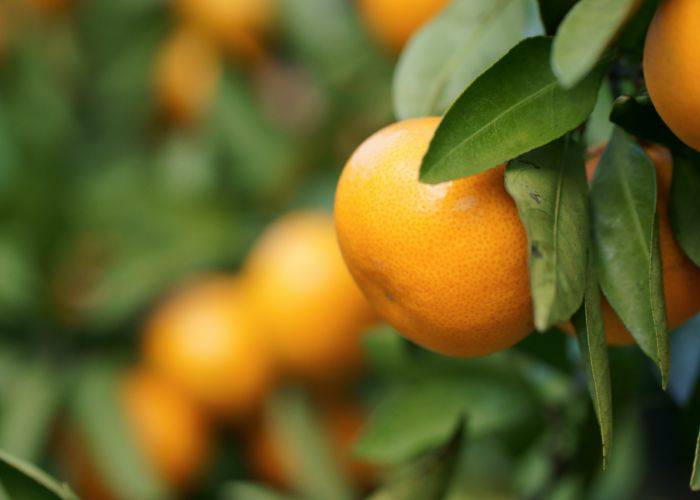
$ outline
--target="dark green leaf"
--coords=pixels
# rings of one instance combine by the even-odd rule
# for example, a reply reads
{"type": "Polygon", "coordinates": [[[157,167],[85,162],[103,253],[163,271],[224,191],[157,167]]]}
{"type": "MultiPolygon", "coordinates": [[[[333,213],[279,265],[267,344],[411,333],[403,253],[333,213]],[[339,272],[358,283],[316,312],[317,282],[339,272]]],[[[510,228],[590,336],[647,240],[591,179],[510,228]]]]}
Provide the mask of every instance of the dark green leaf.
{"type": "Polygon", "coordinates": [[[461,92],[468,85],[487,68],[499,59],[523,37],[526,19],[526,3],[522,0],[456,0],[414,36],[402,54],[397,65],[393,85],[394,110],[397,118],[402,119],[420,116],[441,115],[461,92]]]}
{"type": "Polygon", "coordinates": [[[569,88],[575,85],[595,68],[605,51],[611,44],[638,7],[639,0],[581,0],[569,12],[559,27],[554,42],[552,53],[552,67],[558,79],[565,87],[569,88]]]}
{"type": "Polygon", "coordinates": [[[59,483],[34,466],[3,451],[0,451],[0,495],[5,494],[10,500],[78,500],[78,498],[68,485],[59,483]]]}
{"type": "Polygon", "coordinates": [[[602,289],[611,305],[642,349],[659,366],[665,387],[668,371],[669,353],[661,270],[658,227],[656,212],[656,177],[654,165],[641,148],[617,128],[600,161],[593,180],[591,191],[593,238],[596,264],[602,289]]]}
{"type": "Polygon", "coordinates": [[[79,382],[71,408],[71,412],[88,446],[88,450],[110,491],[116,492],[118,498],[153,500],[170,498],[169,493],[146,458],[141,454],[123,414],[119,398],[120,372],[102,361],[85,366],[79,373],[79,382]]]}
{"type": "Polygon", "coordinates": [[[522,386],[502,381],[487,375],[480,376],[476,375],[470,377],[444,378],[422,381],[402,388],[379,404],[355,447],[356,454],[370,461],[383,464],[397,464],[413,458],[447,440],[461,417],[467,417],[467,431],[470,436],[478,437],[514,428],[524,423],[534,410],[533,402],[530,395],[524,393],[522,386]]]}
{"type": "Polygon", "coordinates": [[[612,441],[612,399],[609,361],[601,308],[601,301],[596,271],[591,253],[587,267],[586,290],[583,305],[574,317],[573,322],[575,328],[583,366],[587,379],[588,387],[600,428],[602,444],[603,466],[606,467],[612,441]]]}
{"type": "Polygon", "coordinates": [[[624,129],[631,134],[648,141],[656,142],[670,146],[679,145],[680,141],[675,136],[668,128],[656,111],[651,101],[648,96],[638,96],[634,97],[626,96],[621,96],[615,102],[610,115],[610,120],[624,129]]]}
{"type": "Polygon", "coordinates": [[[264,486],[252,483],[238,481],[225,486],[220,496],[220,500],[290,500],[290,497],[282,495],[264,486]]]}
{"type": "Polygon", "coordinates": [[[528,236],[530,280],[534,306],[535,327],[543,332],[556,324],[569,320],[579,307],[583,299],[586,271],[586,255],[589,244],[588,187],[585,175],[583,148],[569,136],[526,154],[511,162],[506,169],[505,178],[506,189],[516,202],[520,218],[524,225],[528,236]]]}
{"type": "Polygon", "coordinates": [[[393,477],[389,479],[388,483],[370,496],[368,500],[439,500],[443,498],[451,480],[460,454],[465,429],[464,420],[458,420],[459,423],[457,429],[447,443],[440,449],[418,459],[413,463],[400,469],[393,477]]]}
{"type": "Polygon", "coordinates": [[[700,153],[685,148],[673,151],[673,174],[669,206],[669,215],[674,235],[679,244],[685,253],[696,265],[700,266],[700,153]]]}
{"type": "Polygon", "coordinates": [[[538,3],[541,17],[547,34],[554,35],[559,25],[566,15],[569,10],[573,7],[577,0],[538,0],[538,3]]]}
{"type": "Polygon", "coordinates": [[[700,491],[700,430],[698,436],[696,443],[695,455],[693,463],[692,473],[691,475],[690,486],[693,491],[700,491]]]}
{"type": "Polygon", "coordinates": [[[556,139],[578,126],[587,118],[595,104],[601,75],[592,75],[570,91],[560,87],[549,66],[551,38],[535,37],[523,41],[484,73],[460,96],[447,113],[440,125],[423,160],[421,171],[421,181],[435,183],[467,176],[484,171],[556,139]]]}

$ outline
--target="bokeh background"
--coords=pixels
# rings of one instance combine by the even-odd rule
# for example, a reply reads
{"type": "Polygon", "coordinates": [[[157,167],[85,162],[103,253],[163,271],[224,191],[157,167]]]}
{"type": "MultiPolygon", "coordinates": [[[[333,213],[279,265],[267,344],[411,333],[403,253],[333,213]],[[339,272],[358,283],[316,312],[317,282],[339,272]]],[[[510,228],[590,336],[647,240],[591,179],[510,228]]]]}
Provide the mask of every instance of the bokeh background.
{"type": "Polygon", "coordinates": [[[434,1],[414,22],[411,10],[396,1],[392,10],[375,13],[366,1],[334,0],[2,0],[0,4],[0,449],[38,464],[66,482],[86,499],[244,498],[236,481],[257,482],[307,498],[356,498],[369,492],[417,456],[446,439],[455,415],[466,407],[468,433],[448,499],[531,498],[685,498],[699,414],[700,319],[696,318],[672,336],[673,369],[669,393],[661,393],[653,371],[635,348],[611,351],[616,411],[614,451],[606,473],[601,472],[599,436],[571,339],[558,332],[532,336],[511,352],[475,361],[448,360],[410,345],[372,317],[349,289],[332,233],[332,195],[344,162],[363,139],[393,120],[391,86],[398,54],[409,34],[447,1],[434,1]]]}

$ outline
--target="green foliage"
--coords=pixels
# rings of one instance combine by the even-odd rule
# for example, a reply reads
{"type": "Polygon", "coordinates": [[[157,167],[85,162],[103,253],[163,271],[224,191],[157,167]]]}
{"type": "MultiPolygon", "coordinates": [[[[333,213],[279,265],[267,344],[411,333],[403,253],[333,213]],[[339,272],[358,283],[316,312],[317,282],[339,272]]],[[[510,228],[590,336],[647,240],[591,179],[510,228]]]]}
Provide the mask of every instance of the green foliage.
{"type": "Polygon", "coordinates": [[[36,467],[3,451],[0,451],[0,499],[62,500],[79,500],[67,484],[60,484],[36,467]]]}
{"type": "Polygon", "coordinates": [[[549,66],[551,40],[543,36],[524,40],[484,73],[457,99],[443,119],[424,159],[421,170],[421,181],[434,183],[479,173],[559,138],[582,123],[592,111],[598,91],[601,73],[597,71],[571,90],[566,90],[559,85],[549,66]]]}

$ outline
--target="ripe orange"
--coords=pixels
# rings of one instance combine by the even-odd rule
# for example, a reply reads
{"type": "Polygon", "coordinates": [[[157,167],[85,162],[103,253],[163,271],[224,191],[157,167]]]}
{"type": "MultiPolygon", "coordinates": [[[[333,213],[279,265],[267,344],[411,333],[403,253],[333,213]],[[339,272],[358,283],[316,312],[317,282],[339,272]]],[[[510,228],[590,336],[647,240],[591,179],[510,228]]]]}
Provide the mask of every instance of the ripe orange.
{"type": "Polygon", "coordinates": [[[645,78],[649,94],[654,105],[665,122],[681,140],[696,150],[700,150],[700,75],[700,2],[696,0],[665,0],[659,8],[650,26],[645,43],[643,62],[645,78]]]}
{"type": "Polygon", "coordinates": [[[162,108],[168,117],[174,121],[184,125],[191,124],[204,115],[214,98],[221,73],[221,64],[217,50],[192,30],[180,28],[166,40],[159,53],[155,70],[155,88],[157,97],[162,108]]]}
{"type": "Polygon", "coordinates": [[[358,0],[358,7],[362,18],[376,37],[394,51],[400,51],[413,33],[448,4],[450,0],[358,0]]]}
{"type": "Polygon", "coordinates": [[[253,320],[239,283],[230,276],[211,276],[180,291],[158,308],[147,324],[143,344],[143,351],[146,362],[158,373],[175,386],[180,388],[215,414],[226,418],[239,419],[251,413],[264,399],[273,381],[274,371],[271,356],[260,330],[253,320]]]}
{"type": "Polygon", "coordinates": [[[470,177],[435,185],[422,184],[418,180],[420,163],[440,120],[429,117],[398,122],[375,133],[356,150],[344,168],[336,193],[335,216],[340,246],[350,271],[382,317],[415,342],[434,351],[453,356],[480,356],[508,348],[524,338],[533,328],[532,309],[527,262],[527,239],[514,203],[504,188],[504,165],[470,177]]]}
{"type": "MultiPolygon", "coordinates": [[[[659,237],[663,274],[663,283],[666,306],[667,322],[669,331],[675,329],[700,310],[700,269],[694,265],[677,244],[670,225],[668,213],[668,200],[673,168],[670,152],[665,148],[658,146],[649,146],[644,149],[656,166],[658,195],[657,208],[659,223],[659,237]]],[[[602,307],[604,326],[607,340],[610,345],[633,345],[634,340],[607,300],[603,296],[602,307]]],[[[586,167],[589,180],[593,175],[602,153],[600,149],[587,162],[586,167]]]]}
{"type": "Polygon", "coordinates": [[[337,380],[355,373],[361,364],[361,333],[373,320],[372,309],[354,282],[343,262],[336,240],[332,217],[326,213],[309,211],[292,213],[284,216],[269,227],[252,250],[244,267],[247,290],[259,320],[269,337],[282,366],[291,374],[316,381],[337,380]]]}
{"type": "MultiPolygon", "coordinates": [[[[358,436],[366,420],[365,412],[358,405],[347,402],[335,402],[324,405],[321,411],[323,430],[327,433],[333,453],[346,474],[362,486],[368,486],[375,480],[375,471],[371,466],[352,457],[351,448],[358,436]]],[[[287,488],[291,486],[291,478],[295,472],[294,468],[297,459],[285,445],[285,439],[268,419],[263,419],[258,424],[248,444],[248,463],[255,477],[262,481],[280,488],[287,488]]]]}
{"type": "MultiPolygon", "coordinates": [[[[120,396],[125,421],[132,434],[137,448],[149,462],[162,480],[173,489],[181,490],[189,487],[202,471],[211,453],[211,438],[208,423],[195,404],[171,386],[146,371],[140,370],[128,374],[123,381],[120,396]]],[[[79,432],[69,431],[61,443],[61,449],[72,483],[84,498],[104,500],[118,498],[111,491],[101,472],[91,456],[87,444],[79,432]]]]}
{"type": "Polygon", "coordinates": [[[263,54],[262,39],[271,28],[275,21],[277,6],[277,0],[176,0],[176,9],[183,22],[193,27],[216,43],[224,50],[245,61],[254,61],[260,59],[263,54]]]}

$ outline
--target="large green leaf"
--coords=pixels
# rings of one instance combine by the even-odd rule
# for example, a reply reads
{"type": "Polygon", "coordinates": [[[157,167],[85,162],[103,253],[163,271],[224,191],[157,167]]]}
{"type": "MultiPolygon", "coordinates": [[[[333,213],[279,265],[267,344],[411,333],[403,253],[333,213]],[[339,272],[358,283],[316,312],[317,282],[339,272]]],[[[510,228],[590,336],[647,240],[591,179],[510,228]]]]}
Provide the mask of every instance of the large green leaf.
{"type": "Polygon", "coordinates": [[[458,461],[463,442],[464,422],[460,420],[457,429],[447,443],[438,450],[431,453],[402,468],[379,490],[369,497],[369,500],[442,500],[447,491],[458,461]]]}
{"type": "Polygon", "coordinates": [[[510,163],[505,171],[505,187],[515,201],[528,237],[530,281],[533,300],[535,327],[542,332],[559,323],[569,320],[579,307],[583,299],[586,271],[586,255],[589,244],[588,189],[584,168],[584,150],[569,136],[521,156],[510,163]]]}
{"type": "Polygon", "coordinates": [[[467,433],[471,436],[478,437],[512,429],[524,424],[534,411],[534,404],[531,396],[525,393],[522,386],[485,375],[481,376],[474,375],[470,377],[441,378],[423,381],[405,386],[383,400],[377,407],[355,447],[356,454],[364,459],[381,464],[397,464],[413,458],[447,440],[462,416],[466,417],[467,433]]]}
{"type": "Polygon", "coordinates": [[[683,148],[679,151],[674,149],[673,160],[673,174],[669,207],[669,215],[674,234],[679,244],[686,254],[696,265],[700,267],[700,153],[683,148]]]}
{"type": "Polygon", "coordinates": [[[0,451],[0,498],[7,497],[8,500],[78,500],[78,498],[68,485],[58,482],[36,467],[3,451],[0,451]]]}
{"type": "Polygon", "coordinates": [[[596,271],[591,253],[587,267],[586,290],[583,305],[574,317],[573,322],[576,332],[582,363],[587,380],[588,387],[601,432],[603,463],[605,468],[609,456],[612,442],[612,397],[609,361],[601,308],[601,301],[596,271]]]}
{"type": "Polygon", "coordinates": [[[609,302],[644,352],[659,366],[665,387],[669,364],[668,340],[663,290],[656,210],[656,178],[654,165],[641,148],[620,129],[616,130],[602,157],[595,173],[591,189],[593,237],[596,261],[601,286],[609,302]]]}
{"type": "Polygon", "coordinates": [[[592,111],[596,100],[600,79],[600,74],[593,74],[571,90],[565,90],[558,83],[549,66],[551,38],[537,37],[524,40],[478,78],[457,100],[449,110],[438,128],[421,166],[421,181],[435,183],[467,176],[486,170],[559,138],[582,123],[592,111]]]}
{"type": "Polygon", "coordinates": [[[567,88],[572,87],[582,80],[598,63],[602,55],[620,32],[639,4],[639,0],[580,0],[571,10],[563,21],[558,30],[554,42],[552,53],[552,67],[560,82],[567,88]]]}
{"type": "Polygon", "coordinates": [[[690,485],[693,491],[700,491],[700,430],[699,432],[696,444],[695,455],[693,463],[690,485]]]}
{"type": "Polygon", "coordinates": [[[441,115],[466,86],[522,39],[526,24],[526,0],[456,0],[424,27],[411,40],[399,59],[394,77],[393,88],[394,111],[398,119],[403,119],[420,116],[441,115]]]}

